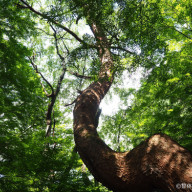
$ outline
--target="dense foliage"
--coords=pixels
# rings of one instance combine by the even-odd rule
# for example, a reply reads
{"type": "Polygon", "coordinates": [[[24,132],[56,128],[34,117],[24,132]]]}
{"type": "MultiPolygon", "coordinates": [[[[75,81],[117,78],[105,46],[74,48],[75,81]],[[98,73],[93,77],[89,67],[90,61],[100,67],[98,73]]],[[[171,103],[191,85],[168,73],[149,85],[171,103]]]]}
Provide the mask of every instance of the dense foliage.
{"type": "Polygon", "coordinates": [[[108,191],[103,187],[96,183],[83,164],[74,148],[71,113],[73,105],[66,106],[71,103],[78,97],[78,90],[82,90],[92,81],[97,79],[97,73],[100,68],[100,62],[94,45],[96,41],[88,25],[92,20],[104,28],[107,36],[116,66],[116,76],[111,95],[117,94],[125,107],[119,109],[115,115],[102,117],[102,124],[100,128],[100,134],[115,150],[120,151],[133,148],[145,138],[155,133],[165,133],[190,150],[192,146],[192,133],[191,125],[192,113],[192,70],[191,66],[192,36],[192,4],[190,0],[181,1],[157,0],[143,1],[129,0],[110,0],[98,1],[94,0],[56,1],[46,1],[1,0],[0,13],[0,155],[0,191],[4,192],[27,191],[108,191]],[[131,72],[141,66],[143,76],[140,89],[134,90],[127,87],[122,87],[122,82],[127,78],[123,75],[131,72]],[[60,90],[52,111],[53,128],[51,137],[45,137],[47,107],[52,100],[48,95],[52,89],[56,90],[59,85],[60,90]],[[58,83],[62,69],[67,71],[61,84],[58,83]],[[135,95],[132,104],[128,107],[128,97],[135,95]]]}

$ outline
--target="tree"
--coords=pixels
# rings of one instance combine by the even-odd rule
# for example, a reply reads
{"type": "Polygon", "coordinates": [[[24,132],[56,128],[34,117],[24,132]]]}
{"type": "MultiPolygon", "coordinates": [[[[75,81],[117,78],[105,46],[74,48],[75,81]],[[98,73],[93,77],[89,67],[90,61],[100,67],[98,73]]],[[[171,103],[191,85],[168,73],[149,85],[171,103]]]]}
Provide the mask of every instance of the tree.
{"type": "Polygon", "coordinates": [[[82,91],[75,101],[75,106],[73,111],[74,117],[74,136],[77,150],[81,158],[95,178],[97,180],[110,189],[114,191],[150,191],[154,188],[159,188],[165,191],[181,191],[184,189],[176,188],[176,184],[184,183],[189,184],[192,182],[191,176],[192,168],[192,157],[189,151],[182,147],[168,136],[162,133],[153,135],[144,141],[132,150],[127,152],[116,152],[109,148],[99,136],[97,132],[97,121],[96,117],[99,109],[99,104],[115,81],[115,77],[120,76],[124,70],[130,70],[139,66],[156,71],[158,66],[162,61],[162,58],[168,62],[170,57],[170,46],[172,42],[168,39],[178,42],[185,38],[190,39],[191,25],[190,15],[191,3],[188,1],[182,3],[175,1],[172,6],[172,1],[128,1],[120,0],[116,1],[110,0],[96,1],[96,0],[45,2],[46,7],[35,8],[31,1],[21,0],[15,3],[18,8],[32,14],[34,18],[40,17],[59,30],[62,30],[60,37],[65,34],[73,38],[71,42],[77,41],[73,49],[64,43],[68,52],[68,65],[66,70],[75,68],[80,71],[83,71],[83,75],[79,75],[75,72],[72,72],[77,76],[92,80],[89,86],[82,91]],[[85,22],[90,28],[93,34],[87,34],[81,37],[72,29],[75,22],[77,26],[80,20],[85,22]],[[92,62],[87,66],[77,62],[83,58],[92,58],[92,62]],[[85,70],[88,74],[88,78],[84,75],[85,70]]]}
{"type": "Polygon", "coordinates": [[[118,153],[110,149],[98,136],[94,122],[94,118],[96,114],[99,104],[107,92],[112,83],[114,74],[114,68],[113,59],[110,50],[110,46],[100,23],[98,21],[92,20],[91,27],[97,41],[99,45],[98,52],[101,62],[101,69],[98,76],[98,81],[93,83],[86,89],[83,92],[77,101],[74,111],[74,131],[75,139],[79,154],[97,180],[98,180],[109,188],[115,191],[149,191],[154,187],[163,189],[167,191],[175,191],[176,184],[184,182],[189,183],[191,182],[191,156],[189,152],[170,139],[168,136],[161,134],[155,134],[131,151],[123,153],[118,153]],[[179,166],[178,161],[182,162],[183,166],[179,166]],[[181,170],[183,170],[183,174],[181,174],[181,170]]]}

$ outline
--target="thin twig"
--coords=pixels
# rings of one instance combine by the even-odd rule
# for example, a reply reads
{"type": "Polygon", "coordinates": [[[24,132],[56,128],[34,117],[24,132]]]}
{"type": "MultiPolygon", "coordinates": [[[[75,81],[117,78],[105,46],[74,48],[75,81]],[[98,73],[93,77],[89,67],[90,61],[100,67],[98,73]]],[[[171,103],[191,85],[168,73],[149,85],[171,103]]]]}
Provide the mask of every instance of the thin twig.
{"type": "Polygon", "coordinates": [[[60,54],[58,44],[57,33],[53,26],[50,24],[51,27],[54,32],[53,37],[54,35],[56,49],[57,53],[57,54],[63,63],[64,60],[64,57],[60,54]]]}
{"type": "Polygon", "coordinates": [[[122,47],[118,46],[110,46],[111,49],[117,49],[127,52],[127,53],[135,55],[135,53],[128,50],[122,47]]]}
{"type": "Polygon", "coordinates": [[[185,34],[175,28],[173,28],[173,29],[184,36],[189,39],[192,39],[192,38],[185,34]]]}
{"type": "Polygon", "coordinates": [[[77,101],[77,97],[73,102],[69,104],[65,104],[64,106],[66,106],[64,107],[72,105],[77,101]]]}

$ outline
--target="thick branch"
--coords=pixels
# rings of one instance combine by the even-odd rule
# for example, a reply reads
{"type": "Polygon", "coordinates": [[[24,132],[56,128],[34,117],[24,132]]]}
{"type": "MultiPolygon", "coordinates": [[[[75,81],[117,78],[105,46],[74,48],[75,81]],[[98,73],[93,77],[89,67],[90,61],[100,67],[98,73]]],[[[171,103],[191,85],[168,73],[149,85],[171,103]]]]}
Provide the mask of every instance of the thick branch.
{"type": "Polygon", "coordinates": [[[64,77],[66,70],[64,67],[63,70],[58,80],[56,90],[55,90],[53,95],[51,96],[51,100],[48,106],[48,108],[46,116],[47,127],[46,130],[46,137],[50,136],[51,132],[52,121],[52,117],[51,117],[54,105],[58,94],[59,94],[61,86],[62,81],[64,77]]]}
{"type": "Polygon", "coordinates": [[[64,77],[66,70],[67,69],[63,67],[62,73],[61,74],[58,80],[56,89],[55,92],[52,86],[48,81],[42,74],[42,73],[38,71],[37,64],[36,66],[31,58],[29,58],[33,67],[36,72],[36,73],[40,74],[40,75],[47,84],[48,84],[52,91],[52,94],[49,94],[45,91],[47,90],[44,90],[46,94],[46,96],[51,98],[51,101],[49,102],[47,111],[46,116],[46,125],[47,123],[46,130],[46,137],[50,136],[51,132],[52,122],[52,116],[51,118],[52,114],[54,105],[58,94],[59,94],[61,86],[62,81],[64,77]]]}
{"type": "Polygon", "coordinates": [[[100,26],[96,23],[94,22],[91,26],[92,31],[97,41],[98,49],[98,54],[100,58],[101,64],[101,68],[99,74],[98,73],[99,79],[108,79],[110,82],[111,83],[113,82],[113,78],[115,70],[114,71],[113,59],[110,50],[110,46],[107,38],[104,32],[100,26]]]}
{"type": "Polygon", "coordinates": [[[65,74],[66,70],[67,69],[63,68],[62,72],[58,80],[58,81],[55,93],[53,94],[56,96],[57,98],[57,96],[60,91],[61,85],[65,74]]]}

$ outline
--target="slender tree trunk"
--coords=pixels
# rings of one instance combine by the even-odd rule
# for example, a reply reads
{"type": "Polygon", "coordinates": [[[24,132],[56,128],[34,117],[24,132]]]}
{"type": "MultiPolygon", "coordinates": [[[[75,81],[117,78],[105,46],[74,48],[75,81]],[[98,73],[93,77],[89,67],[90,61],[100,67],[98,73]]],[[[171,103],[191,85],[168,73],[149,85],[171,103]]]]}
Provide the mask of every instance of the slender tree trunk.
{"type": "Polygon", "coordinates": [[[179,145],[166,135],[162,134],[156,134],[146,140],[131,151],[120,153],[114,151],[110,148],[99,138],[95,124],[95,116],[101,101],[109,89],[113,81],[113,60],[108,45],[107,39],[101,29],[95,24],[92,25],[92,30],[98,42],[98,52],[101,62],[101,68],[98,81],[94,82],[86,89],[82,93],[77,99],[74,111],[74,136],[77,149],[82,159],[95,178],[97,180],[110,189],[117,192],[150,192],[154,187],[163,189],[165,191],[191,191],[189,188],[182,189],[181,183],[192,184],[192,156],[188,151],[179,145]]]}

